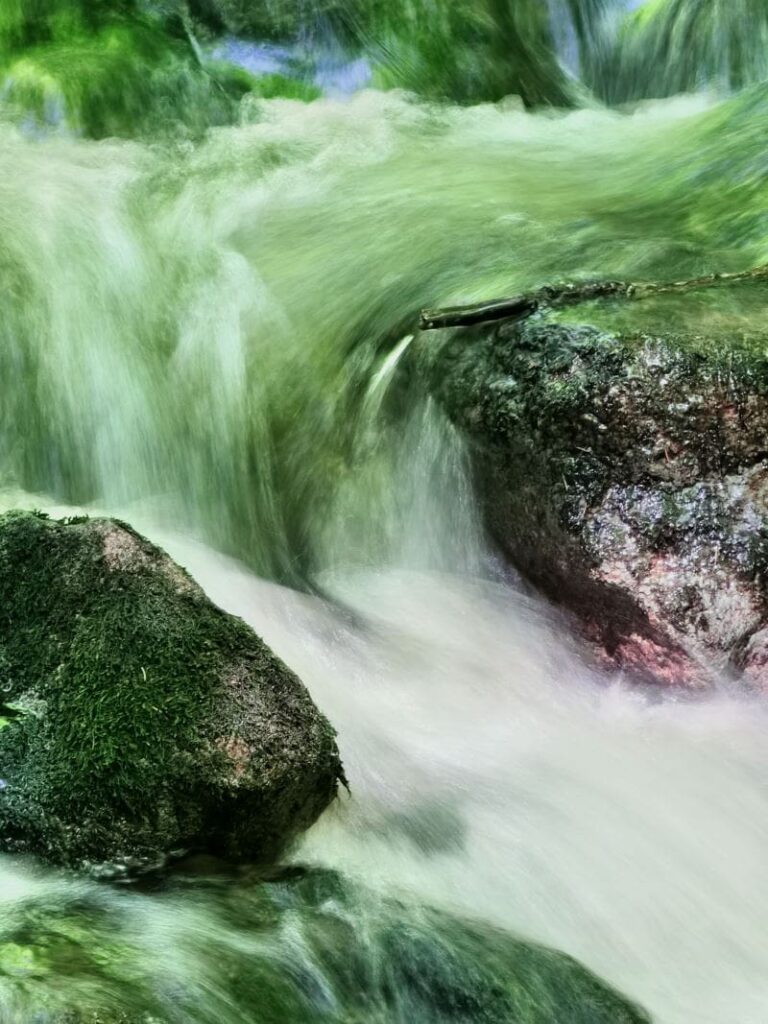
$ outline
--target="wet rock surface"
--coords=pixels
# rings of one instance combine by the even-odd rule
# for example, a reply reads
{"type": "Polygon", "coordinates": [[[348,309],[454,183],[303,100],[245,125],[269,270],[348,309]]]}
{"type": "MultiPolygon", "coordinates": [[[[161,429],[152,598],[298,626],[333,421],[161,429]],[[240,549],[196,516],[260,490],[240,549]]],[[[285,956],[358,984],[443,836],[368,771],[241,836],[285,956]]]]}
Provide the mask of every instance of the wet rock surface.
{"type": "Polygon", "coordinates": [[[153,908],[107,887],[71,896],[51,892],[16,904],[0,923],[0,1005],[14,1005],[20,1011],[14,1020],[39,1020],[51,1024],[169,1024],[182,1020],[205,1024],[253,1020],[269,1024],[321,1021],[331,1024],[534,1024],[650,1024],[647,1014],[573,958],[480,923],[380,896],[332,871],[296,869],[267,883],[200,880],[195,888],[170,882],[167,893],[156,893],[153,908]],[[131,915],[146,913],[146,925],[180,897],[184,900],[188,922],[164,922],[173,935],[175,956],[148,952],[131,926],[131,915]]]}
{"type": "Polygon", "coordinates": [[[624,669],[637,679],[703,687],[723,673],[739,675],[761,688],[768,684],[768,346],[719,346],[680,336],[614,335],[591,328],[535,319],[453,332],[421,348],[432,392],[472,442],[477,481],[491,531],[514,565],[546,594],[573,612],[603,666],[624,669]]]}
{"type": "Polygon", "coordinates": [[[53,521],[35,513],[13,512],[0,515],[0,849],[38,854],[49,860],[119,874],[154,866],[176,851],[207,850],[233,859],[270,860],[300,831],[309,826],[333,798],[342,772],[332,730],[299,680],[242,621],[216,608],[184,570],[128,526],[113,520],[53,521]]]}

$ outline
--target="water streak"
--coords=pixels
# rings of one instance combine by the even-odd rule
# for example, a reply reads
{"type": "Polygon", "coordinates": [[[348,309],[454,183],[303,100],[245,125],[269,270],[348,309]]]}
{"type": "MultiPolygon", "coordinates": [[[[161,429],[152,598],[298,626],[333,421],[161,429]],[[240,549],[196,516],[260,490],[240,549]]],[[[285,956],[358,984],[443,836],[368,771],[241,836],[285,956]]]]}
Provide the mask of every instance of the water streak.
{"type": "MultiPolygon", "coordinates": [[[[513,102],[464,109],[418,103],[401,95],[364,92],[344,102],[245,101],[239,126],[214,130],[202,143],[90,143],[63,136],[34,141],[9,124],[0,126],[0,473],[7,505],[69,503],[120,513],[169,548],[222,606],[243,616],[296,669],[336,726],[354,792],[320,821],[294,856],[386,893],[468,914],[569,952],[649,1009],[660,1024],[762,1024],[768,993],[768,957],[762,937],[768,909],[765,707],[725,692],[697,704],[656,699],[592,679],[565,639],[564,624],[499,575],[477,516],[463,441],[407,375],[409,357],[430,339],[412,335],[418,307],[518,291],[566,276],[670,277],[747,266],[768,258],[761,90],[725,105],[685,98],[625,116],[589,109],[566,116],[531,116],[513,102]]],[[[12,928],[0,944],[0,1020],[17,1021],[35,992],[118,1005],[232,1024],[254,1009],[227,972],[231,957],[279,956],[256,928],[258,888],[214,899],[208,879],[154,894],[121,892],[3,861],[0,898],[9,918],[32,912],[49,967],[44,969],[12,928]],[[118,985],[87,957],[115,957],[126,969],[118,985]],[[68,907],[92,904],[91,930],[85,939],[68,907]],[[238,918],[238,899],[253,917],[238,918]]],[[[287,914],[278,952],[306,965],[302,928],[287,914]]],[[[329,982],[319,969],[310,975],[321,994],[329,982]]],[[[357,922],[365,921],[371,895],[360,898],[357,922]]]]}

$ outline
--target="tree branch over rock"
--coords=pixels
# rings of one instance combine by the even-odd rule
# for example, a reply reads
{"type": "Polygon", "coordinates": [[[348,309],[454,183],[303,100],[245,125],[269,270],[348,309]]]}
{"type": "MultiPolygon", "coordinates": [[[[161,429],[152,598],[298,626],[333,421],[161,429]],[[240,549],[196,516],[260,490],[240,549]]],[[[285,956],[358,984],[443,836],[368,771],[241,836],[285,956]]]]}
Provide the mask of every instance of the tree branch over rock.
{"type": "Polygon", "coordinates": [[[687,280],[664,282],[597,281],[546,286],[530,293],[510,298],[463,306],[421,310],[420,329],[425,331],[453,327],[465,327],[483,323],[509,319],[524,320],[540,309],[552,309],[604,298],[635,300],[667,294],[680,293],[726,284],[743,283],[768,279],[768,263],[745,271],[728,273],[717,273],[687,280]]]}

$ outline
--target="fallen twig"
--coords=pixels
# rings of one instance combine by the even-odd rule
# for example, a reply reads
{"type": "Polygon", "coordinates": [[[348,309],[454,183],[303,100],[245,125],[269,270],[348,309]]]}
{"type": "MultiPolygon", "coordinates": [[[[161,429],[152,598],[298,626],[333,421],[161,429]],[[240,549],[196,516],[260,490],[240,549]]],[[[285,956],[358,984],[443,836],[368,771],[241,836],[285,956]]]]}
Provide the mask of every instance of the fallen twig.
{"type": "Polygon", "coordinates": [[[555,308],[601,298],[621,298],[632,300],[670,293],[681,292],[720,285],[768,279],[768,263],[749,270],[731,273],[718,273],[687,280],[661,283],[647,282],[600,281],[547,286],[528,294],[471,305],[421,311],[420,330],[432,330],[450,327],[462,327],[504,319],[523,320],[542,308],[555,308]]]}

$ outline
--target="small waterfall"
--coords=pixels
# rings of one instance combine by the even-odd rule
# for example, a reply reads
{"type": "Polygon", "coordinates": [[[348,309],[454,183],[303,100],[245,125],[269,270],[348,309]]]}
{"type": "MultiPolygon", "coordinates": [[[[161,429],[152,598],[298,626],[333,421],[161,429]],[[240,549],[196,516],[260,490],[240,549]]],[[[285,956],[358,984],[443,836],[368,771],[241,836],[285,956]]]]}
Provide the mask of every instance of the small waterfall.
{"type": "MultiPolygon", "coordinates": [[[[199,860],[177,875],[114,888],[22,862],[0,859],[0,1022],[59,1021],[65,1009],[164,1024],[318,1021],[438,1024],[471,1018],[480,982],[463,974],[451,1014],[413,981],[398,987],[417,947],[438,963],[429,994],[443,993],[452,946],[440,930],[451,914],[499,940],[497,930],[568,953],[649,1011],[657,1024],[741,1024],[762,1021],[768,1001],[765,706],[725,690],[695,704],[648,695],[588,673],[561,620],[499,568],[476,508],[467,442],[430,399],[419,368],[439,361],[441,336],[417,332],[420,307],[479,301],[564,279],[689,277],[768,261],[765,84],[723,99],[713,94],[763,77],[765,12],[744,0],[729,5],[682,0],[627,11],[601,2],[560,5],[453,2],[404,0],[338,19],[339,3],[323,3],[324,30],[361,79],[337,88],[322,55],[295,74],[316,98],[307,104],[286,86],[304,21],[276,29],[259,46],[204,38],[198,56],[153,8],[112,22],[67,20],[37,20],[35,39],[20,36],[29,7],[0,0],[0,504],[121,515],[167,548],[223,607],[245,618],[302,678],[337,728],[351,787],[272,878],[199,860]],[[250,89],[232,68],[213,70],[218,55],[267,73],[250,89]],[[623,112],[602,107],[593,97],[650,100],[623,112]],[[696,95],[652,100],[683,88],[696,95]]],[[[484,962],[472,952],[487,994],[509,983],[507,960],[484,962]]],[[[717,314],[735,329],[765,317],[762,302],[717,314]]],[[[683,327],[706,329],[713,309],[685,307],[683,327]]]]}
{"type": "Polygon", "coordinates": [[[758,263],[764,231],[759,141],[751,131],[759,96],[707,114],[703,102],[688,101],[622,120],[596,110],[553,119],[496,107],[431,109],[397,95],[365,92],[345,103],[269,101],[255,122],[215,131],[199,146],[87,143],[62,137],[33,142],[11,126],[0,127],[0,255],[2,406],[0,413],[0,470],[6,483],[77,504],[153,506],[158,516],[196,531],[268,576],[297,581],[323,569],[328,530],[341,490],[348,513],[356,492],[374,533],[381,527],[369,500],[374,461],[380,469],[379,494],[395,494],[394,454],[417,407],[384,401],[381,414],[391,424],[376,444],[362,444],[370,383],[404,334],[413,331],[420,306],[507,293],[567,275],[672,276],[698,270],[716,250],[718,266],[758,263]],[[748,200],[722,187],[714,130],[728,116],[732,164],[751,183],[748,200]],[[702,200],[693,218],[688,200],[693,187],[702,200]]]}

